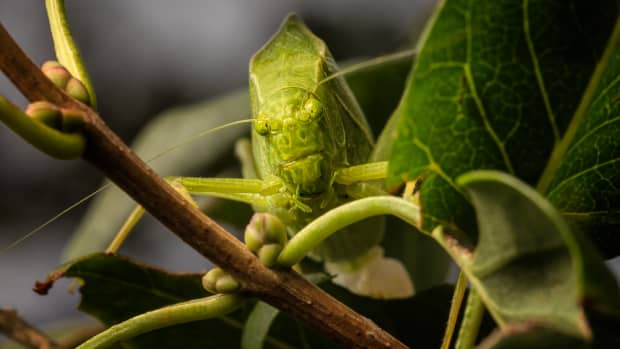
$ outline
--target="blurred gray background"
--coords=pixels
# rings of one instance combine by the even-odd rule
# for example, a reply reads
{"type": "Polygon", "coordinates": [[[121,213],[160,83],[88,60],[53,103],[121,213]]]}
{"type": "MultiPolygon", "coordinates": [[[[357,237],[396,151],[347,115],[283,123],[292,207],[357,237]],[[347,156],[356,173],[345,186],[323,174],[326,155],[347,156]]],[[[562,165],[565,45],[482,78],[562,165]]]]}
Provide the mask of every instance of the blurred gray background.
{"type": "MultiPolygon", "coordinates": [[[[248,59],[276,30],[287,13],[297,12],[319,36],[324,38],[337,60],[377,56],[394,50],[416,37],[422,24],[432,10],[435,0],[333,1],[250,0],[212,1],[184,0],[177,1],[133,0],[80,1],[68,0],[66,4],[71,27],[96,89],[100,112],[112,129],[128,143],[150,117],[167,108],[204,100],[247,84],[248,59]]],[[[0,233],[0,250],[97,188],[103,179],[96,171],[81,161],[59,161],[48,158],[21,140],[2,125],[0,129],[0,233]]],[[[60,281],[45,298],[30,291],[34,281],[43,279],[58,264],[63,247],[86,207],[82,205],[13,249],[0,254],[0,307],[13,307],[28,320],[39,325],[48,325],[60,319],[79,317],[76,307],[79,297],[67,293],[67,282],[60,281]]],[[[33,60],[39,64],[54,57],[43,0],[0,0],[0,21],[33,60]]],[[[200,270],[205,267],[205,260],[150,218],[129,241],[123,252],[148,263],[180,271],[200,270]]],[[[0,94],[24,108],[26,101],[4,76],[0,76],[0,94]]]]}

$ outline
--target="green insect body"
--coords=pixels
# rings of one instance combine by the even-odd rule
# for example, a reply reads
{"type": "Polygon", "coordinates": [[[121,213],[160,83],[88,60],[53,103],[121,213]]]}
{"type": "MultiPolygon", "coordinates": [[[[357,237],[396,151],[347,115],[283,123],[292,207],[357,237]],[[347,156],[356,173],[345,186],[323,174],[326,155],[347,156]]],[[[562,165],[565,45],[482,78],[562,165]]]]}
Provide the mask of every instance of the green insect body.
{"type": "MultiPolygon", "coordinates": [[[[276,34],[252,59],[250,65],[250,85],[252,110],[255,121],[252,134],[252,149],[256,173],[259,178],[281,180],[284,191],[280,194],[273,195],[267,210],[282,219],[291,231],[295,232],[323,213],[351,199],[346,186],[334,182],[336,172],[340,169],[367,162],[374,146],[371,132],[360,108],[343,78],[337,78],[321,83],[323,79],[337,72],[337,67],[325,43],[314,35],[296,16],[289,16],[276,34]]],[[[358,257],[380,242],[383,233],[382,218],[374,218],[338,233],[326,240],[317,252],[326,260],[347,260],[358,257]]]]}

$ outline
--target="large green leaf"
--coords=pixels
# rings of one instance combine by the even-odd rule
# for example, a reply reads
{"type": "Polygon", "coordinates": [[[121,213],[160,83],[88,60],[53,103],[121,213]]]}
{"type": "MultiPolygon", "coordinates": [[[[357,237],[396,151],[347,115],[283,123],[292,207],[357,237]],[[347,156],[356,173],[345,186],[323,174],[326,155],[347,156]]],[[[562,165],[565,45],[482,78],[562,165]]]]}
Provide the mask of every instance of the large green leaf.
{"type": "MultiPolygon", "coordinates": [[[[204,297],[208,295],[201,285],[200,274],[174,274],[133,262],[125,258],[100,254],[95,254],[80,259],[65,266],[57,272],[56,277],[60,273],[66,277],[76,277],[81,279],[83,284],[80,289],[82,297],[79,309],[95,317],[106,325],[112,325],[144,312],[187,300],[204,297]]],[[[162,329],[139,336],[126,344],[133,348],[207,348],[238,347],[242,324],[237,314],[222,318],[196,322],[162,329]]]]}
{"type": "MultiPolygon", "coordinates": [[[[115,324],[139,314],[168,305],[207,296],[201,284],[201,274],[181,273],[172,273],[137,263],[123,257],[101,254],[93,254],[68,263],[52,273],[46,285],[61,277],[74,277],[82,280],[80,309],[98,319],[106,325],[115,324]]],[[[132,348],[235,348],[240,346],[243,325],[249,309],[246,307],[224,317],[173,326],[141,335],[123,344],[132,348]]],[[[293,348],[297,344],[290,344],[268,335],[265,339],[265,348],[293,348]]],[[[287,337],[298,341],[297,331],[287,337]]]]}
{"type": "Polygon", "coordinates": [[[249,315],[246,322],[241,339],[241,349],[262,349],[265,338],[266,338],[270,328],[279,313],[278,309],[264,302],[258,302],[252,310],[249,315]]]}
{"type": "Polygon", "coordinates": [[[592,328],[586,317],[586,310],[616,318],[620,318],[620,290],[614,278],[592,245],[577,232],[572,231],[558,212],[547,200],[526,184],[511,176],[497,171],[474,171],[458,178],[457,183],[464,188],[476,209],[479,228],[479,242],[475,249],[461,245],[440,227],[432,233],[445,247],[465,272],[472,286],[476,288],[486,307],[500,325],[517,322],[543,322],[555,330],[580,338],[590,339],[592,328]]]}
{"type": "MultiPolygon", "coordinates": [[[[499,169],[510,173],[535,186],[548,166],[546,177],[554,177],[555,171],[549,160],[553,151],[560,152],[561,145],[571,142],[569,128],[579,127],[581,104],[587,105],[601,76],[595,73],[609,64],[605,54],[613,51],[618,41],[615,28],[618,16],[617,2],[612,0],[583,1],[571,0],[505,1],[483,0],[446,0],[441,3],[419,46],[419,53],[398,111],[400,118],[397,137],[390,159],[390,185],[396,185],[405,180],[422,180],[420,195],[423,216],[422,229],[429,232],[439,224],[454,232],[465,232],[475,243],[477,229],[471,205],[454,181],[458,175],[474,169],[499,169]]],[[[619,202],[610,199],[609,190],[599,195],[583,196],[588,198],[581,204],[574,201],[581,198],[562,194],[563,199],[572,203],[559,206],[569,209],[571,214],[587,215],[594,209],[603,209],[598,230],[588,232],[599,237],[615,233],[605,212],[619,202]]],[[[619,187],[618,167],[608,166],[598,179],[607,182],[608,188],[619,187]]],[[[619,148],[607,142],[599,142],[597,150],[605,153],[605,160],[620,157],[619,148]]],[[[599,126],[613,119],[613,115],[607,114],[593,122],[599,126]]],[[[581,168],[580,158],[561,160],[575,163],[572,167],[581,168]]],[[[615,253],[620,252],[620,245],[616,236],[613,243],[615,253]]],[[[602,184],[593,184],[600,192],[602,184]]],[[[574,147],[587,146],[583,141],[574,147]]],[[[581,193],[593,189],[584,187],[581,193]]]]}
{"type": "Polygon", "coordinates": [[[611,257],[620,254],[620,239],[618,235],[620,227],[620,48],[616,48],[610,63],[602,76],[598,89],[581,125],[576,131],[563,159],[558,159],[558,168],[554,175],[547,194],[548,198],[562,213],[567,220],[583,229],[605,255],[611,257]]]}
{"type": "Polygon", "coordinates": [[[414,286],[416,293],[446,282],[446,278],[451,264],[451,259],[436,241],[424,234],[422,234],[409,224],[390,216],[386,220],[386,236],[382,242],[386,256],[395,258],[401,261],[408,271],[414,286]]]}

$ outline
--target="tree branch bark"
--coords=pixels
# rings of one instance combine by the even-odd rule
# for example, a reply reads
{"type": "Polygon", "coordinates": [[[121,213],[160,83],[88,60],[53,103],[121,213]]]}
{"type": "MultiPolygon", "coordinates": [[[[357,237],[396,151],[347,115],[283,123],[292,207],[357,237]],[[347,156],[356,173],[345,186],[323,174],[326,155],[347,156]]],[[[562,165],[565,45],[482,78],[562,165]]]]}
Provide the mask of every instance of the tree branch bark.
{"type": "Polygon", "coordinates": [[[42,332],[29,324],[19,316],[17,314],[14,310],[6,309],[0,309],[0,332],[6,334],[6,336],[19,343],[29,348],[42,349],[68,349],[68,348],[57,343],[42,332]]]}
{"type": "Polygon", "coordinates": [[[4,28],[0,24],[0,67],[22,93],[31,101],[45,100],[61,107],[78,110],[84,115],[85,123],[83,132],[87,139],[87,146],[82,158],[95,166],[179,237],[201,254],[236,278],[249,295],[255,296],[305,322],[344,346],[352,348],[406,348],[406,346],[372,322],[344,305],[293,271],[278,271],[267,268],[239,241],[196,208],[189,204],[124,144],[106,125],[95,111],[68,96],[43,75],[39,68],[26,56],[4,28]]]}

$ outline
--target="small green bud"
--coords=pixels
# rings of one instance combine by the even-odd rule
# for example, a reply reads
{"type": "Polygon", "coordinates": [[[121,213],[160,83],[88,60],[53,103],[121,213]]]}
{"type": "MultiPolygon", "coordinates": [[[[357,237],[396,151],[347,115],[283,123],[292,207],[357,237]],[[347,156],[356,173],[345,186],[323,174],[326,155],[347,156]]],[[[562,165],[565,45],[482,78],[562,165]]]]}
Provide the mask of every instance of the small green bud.
{"type": "Polygon", "coordinates": [[[81,130],[84,124],[84,117],[79,111],[71,109],[62,109],[62,122],[61,128],[63,132],[69,133],[73,133],[81,130]]]}
{"type": "Polygon", "coordinates": [[[56,61],[47,61],[42,65],[41,69],[44,74],[48,78],[57,86],[60,88],[65,89],[68,83],[71,78],[71,75],[67,69],[56,61]]]}
{"type": "Polygon", "coordinates": [[[286,227],[278,217],[272,214],[266,213],[255,213],[249,223],[246,227],[244,237],[245,242],[249,249],[259,257],[259,258],[266,266],[271,267],[275,266],[278,256],[287,242],[287,232],[286,227]]]}
{"type": "Polygon", "coordinates": [[[203,276],[202,280],[202,284],[204,289],[211,293],[217,293],[216,288],[215,286],[218,278],[223,274],[223,270],[219,268],[214,268],[210,270],[203,276]]]}
{"type": "Polygon", "coordinates": [[[277,263],[277,259],[279,255],[283,248],[283,245],[279,244],[269,244],[262,246],[258,251],[257,256],[265,266],[270,267],[274,267],[277,263]]]}
{"type": "Polygon", "coordinates": [[[217,280],[215,287],[218,293],[232,293],[237,291],[240,287],[240,285],[238,281],[234,279],[231,275],[227,274],[225,274],[217,280]]]}
{"type": "Polygon", "coordinates": [[[56,129],[60,129],[61,125],[61,113],[60,109],[53,104],[46,101],[39,101],[29,104],[25,112],[28,116],[52,128],[56,129]]]}
{"type": "Polygon", "coordinates": [[[245,243],[249,249],[251,251],[255,253],[264,245],[264,237],[260,230],[255,228],[251,226],[251,222],[246,228],[244,234],[244,239],[245,243]]]}
{"type": "Polygon", "coordinates": [[[214,294],[221,293],[231,293],[236,291],[240,288],[240,284],[231,276],[225,272],[220,268],[217,267],[210,270],[203,276],[202,281],[203,288],[209,292],[214,294]]]}
{"type": "Polygon", "coordinates": [[[78,100],[83,103],[88,105],[90,100],[88,91],[84,85],[78,80],[72,77],[71,77],[67,83],[65,89],[66,93],[70,96],[78,100]]]}
{"type": "Polygon", "coordinates": [[[286,227],[278,217],[272,214],[266,213],[255,213],[246,227],[244,237],[246,244],[251,251],[256,253],[265,244],[277,243],[283,245],[287,243],[287,234],[286,227]]]}

